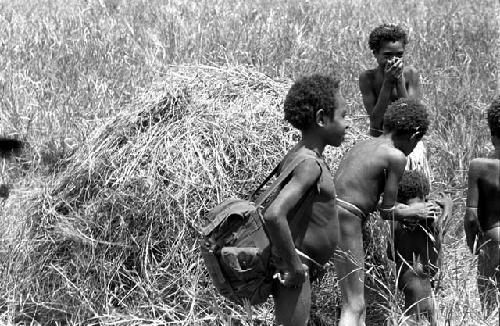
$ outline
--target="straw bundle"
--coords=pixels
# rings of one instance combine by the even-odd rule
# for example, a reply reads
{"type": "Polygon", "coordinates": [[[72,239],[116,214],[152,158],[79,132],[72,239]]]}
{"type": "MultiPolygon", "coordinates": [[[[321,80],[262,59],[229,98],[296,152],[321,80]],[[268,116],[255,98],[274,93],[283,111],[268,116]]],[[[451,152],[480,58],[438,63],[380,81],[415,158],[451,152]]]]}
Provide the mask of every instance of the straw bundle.
{"type": "MultiPolygon", "coordinates": [[[[170,68],[163,81],[154,85],[89,136],[88,141],[73,155],[48,192],[34,203],[33,213],[28,220],[32,240],[20,286],[27,296],[20,308],[22,314],[44,323],[50,320],[67,320],[78,323],[122,323],[137,324],[156,322],[227,324],[231,318],[246,319],[249,313],[226,302],[212,287],[200,258],[197,240],[199,227],[206,224],[205,213],[219,202],[230,197],[246,197],[265,177],[299,138],[300,134],[283,121],[282,104],[291,81],[272,79],[256,71],[241,67],[176,66],[170,68]]],[[[318,300],[316,310],[322,314],[339,303],[332,268],[324,283],[316,288],[318,300]]],[[[364,131],[356,126],[351,129],[349,138],[340,150],[329,148],[324,154],[333,171],[344,152],[355,142],[363,137],[364,131]]],[[[268,305],[253,309],[253,319],[270,322],[273,318],[268,305]]]]}
{"type": "Polygon", "coordinates": [[[155,85],[89,137],[88,142],[74,154],[67,168],[56,181],[52,191],[36,203],[34,214],[30,218],[32,236],[36,241],[28,260],[26,278],[38,282],[31,286],[33,309],[25,304],[24,312],[39,320],[54,319],[68,319],[86,322],[93,320],[116,320],[120,310],[146,318],[189,323],[234,314],[234,307],[225,305],[209,284],[197,250],[197,230],[204,222],[204,213],[223,199],[234,196],[246,196],[268,173],[292,144],[297,133],[290,130],[282,120],[282,102],[289,84],[243,68],[173,67],[163,81],[155,85]]]}

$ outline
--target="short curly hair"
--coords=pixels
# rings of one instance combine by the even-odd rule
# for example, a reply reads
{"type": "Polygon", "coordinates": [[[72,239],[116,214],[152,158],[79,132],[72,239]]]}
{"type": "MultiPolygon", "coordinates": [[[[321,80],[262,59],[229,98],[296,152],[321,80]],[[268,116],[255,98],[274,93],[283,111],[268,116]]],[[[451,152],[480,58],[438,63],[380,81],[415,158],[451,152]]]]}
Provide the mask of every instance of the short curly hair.
{"type": "Polygon", "coordinates": [[[421,198],[425,198],[429,194],[430,190],[430,184],[428,179],[422,172],[415,170],[406,170],[403,174],[400,182],[398,186],[398,190],[397,201],[404,204],[408,203],[410,199],[418,197],[421,198]]]}
{"type": "Polygon", "coordinates": [[[302,131],[309,129],[314,125],[316,112],[320,109],[324,109],[325,113],[332,117],[336,108],[336,103],[335,99],[338,95],[339,85],[339,81],[335,76],[331,76],[316,74],[299,78],[290,88],[284,102],[284,118],[294,127],[302,131]]]}
{"type": "Polygon", "coordinates": [[[390,132],[393,131],[397,134],[412,134],[419,131],[422,137],[427,131],[429,126],[429,120],[426,108],[418,99],[406,98],[401,98],[389,105],[384,115],[383,125],[385,130],[390,132]]]}
{"type": "Polygon", "coordinates": [[[371,31],[368,42],[370,49],[374,52],[378,52],[382,46],[382,43],[388,41],[392,42],[401,41],[404,47],[408,44],[408,37],[406,31],[402,27],[398,25],[388,24],[382,24],[371,31]]]}
{"type": "Polygon", "coordinates": [[[495,136],[500,137],[500,95],[497,95],[493,100],[489,108],[488,107],[487,115],[488,125],[492,136],[495,136]]]}

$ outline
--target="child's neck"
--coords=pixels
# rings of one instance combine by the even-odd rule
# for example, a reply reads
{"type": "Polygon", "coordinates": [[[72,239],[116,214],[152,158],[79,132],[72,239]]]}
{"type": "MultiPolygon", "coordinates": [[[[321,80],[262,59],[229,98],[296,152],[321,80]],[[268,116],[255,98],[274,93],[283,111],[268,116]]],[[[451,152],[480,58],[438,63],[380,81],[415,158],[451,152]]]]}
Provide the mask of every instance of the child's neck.
{"type": "Polygon", "coordinates": [[[325,142],[323,141],[318,137],[314,134],[305,131],[303,132],[302,133],[302,138],[300,142],[301,145],[315,152],[319,155],[322,156],[324,150],[326,146],[325,142]]]}
{"type": "Polygon", "coordinates": [[[384,132],[381,136],[377,137],[389,143],[395,147],[397,148],[397,139],[395,139],[392,133],[390,133],[384,132]]]}
{"type": "MultiPolygon", "coordinates": [[[[404,150],[403,150],[401,145],[400,145],[402,141],[396,136],[391,132],[384,132],[379,138],[385,142],[386,142],[394,147],[404,153],[404,150]]],[[[407,154],[404,155],[407,156],[407,154]]]]}

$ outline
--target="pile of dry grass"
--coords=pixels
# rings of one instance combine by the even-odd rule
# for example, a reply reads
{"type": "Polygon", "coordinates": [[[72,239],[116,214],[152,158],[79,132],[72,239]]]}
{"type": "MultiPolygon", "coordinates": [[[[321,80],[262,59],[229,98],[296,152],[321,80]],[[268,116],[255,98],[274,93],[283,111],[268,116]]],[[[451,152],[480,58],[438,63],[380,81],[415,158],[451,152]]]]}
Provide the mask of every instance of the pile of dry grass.
{"type": "MultiPolygon", "coordinates": [[[[90,135],[89,139],[73,156],[45,195],[35,201],[32,215],[28,219],[30,232],[29,251],[18,280],[21,297],[18,314],[45,323],[51,320],[67,320],[78,323],[131,321],[139,324],[147,321],[223,324],[233,316],[245,316],[246,312],[226,302],[214,291],[200,258],[197,241],[197,230],[207,222],[204,218],[206,211],[227,197],[246,197],[298,139],[299,134],[283,121],[282,103],[291,81],[274,80],[260,73],[240,67],[226,68],[180,66],[171,68],[164,80],[146,91],[119,114],[90,135]]],[[[273,316],[266,305],[253,311],[257,319],[271,321],[273,316]]],[[[334,168],[343,150],[328,150],[328,160],[334,168]]],[[[331,296],[335,281],[330,274],[325,291],[319,297],[331,296]]],[[[329,302],[338,302],[337,298],[330,298],[329,302]]],[[[351,137],[350,144],[358,137],[351,137]]]]}
{"type": "Polygon", "coordinates": [[[148,320],[176,321],[189,323],[204,320],[213,324],[215,316],[228,316],[242,312],[222,301],[209,283],[197,249],[197,229],[206,222],[203,214],[220,201],[230,196],[246,196],[278,161],[297,135],[282,120],[282,102],[289,83],[270,79],[264,75],[244,68],[172,67],[164,80],[145,92],[118,115],[92,134],[84,146],[73,155],[67,167],[54,182],[52,190],[35,203],[33,215],[29,217],[32,249],[25,262],[23,298],[21,313],[44,323],[50,320],[69,320],[83,324],[98,320],[111,322],[131,318],[138,323],[148,320]]]}

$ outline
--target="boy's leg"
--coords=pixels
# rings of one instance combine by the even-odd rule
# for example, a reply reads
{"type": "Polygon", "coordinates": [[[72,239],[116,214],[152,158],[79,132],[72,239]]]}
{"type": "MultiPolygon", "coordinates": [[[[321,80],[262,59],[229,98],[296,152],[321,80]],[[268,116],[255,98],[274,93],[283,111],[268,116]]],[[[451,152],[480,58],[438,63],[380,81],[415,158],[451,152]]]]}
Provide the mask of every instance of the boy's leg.
{"type": "Polygon", "coordinates": [[[364,325],[365,302],[364,295],[364,254],[362,236],[362,223],[361,219],[340,206],[338,213],[341,237],[335,257],[335,262],[342,293],[342,304],[341,317],[338,326],[351,326],[364,325]]]}
{"type": "Polygon", "coordinates": [[[311,286],[309,278],[307,276],[306,279],[302,286],[297,288],[285,287],[281,283],[277,282],[276,288],[273,295],[275,306],[275,310],[276,324],[282,326],[303,326],[307,325],[310,316],[311,300],[311,286]]]}
{"type": "Polygon", "coordinates": [[[500,280],[499,262],[500,258],[500,247],[498,243],[486,238],[483,234],[479,238],[478,246],[480,250],[478,257],[478,274],[477,278],[478,290],[480,296],[481,304],[485,313],[489,315],[495,308],[500,297],[500,285],[498,284],[500,280]]]}

